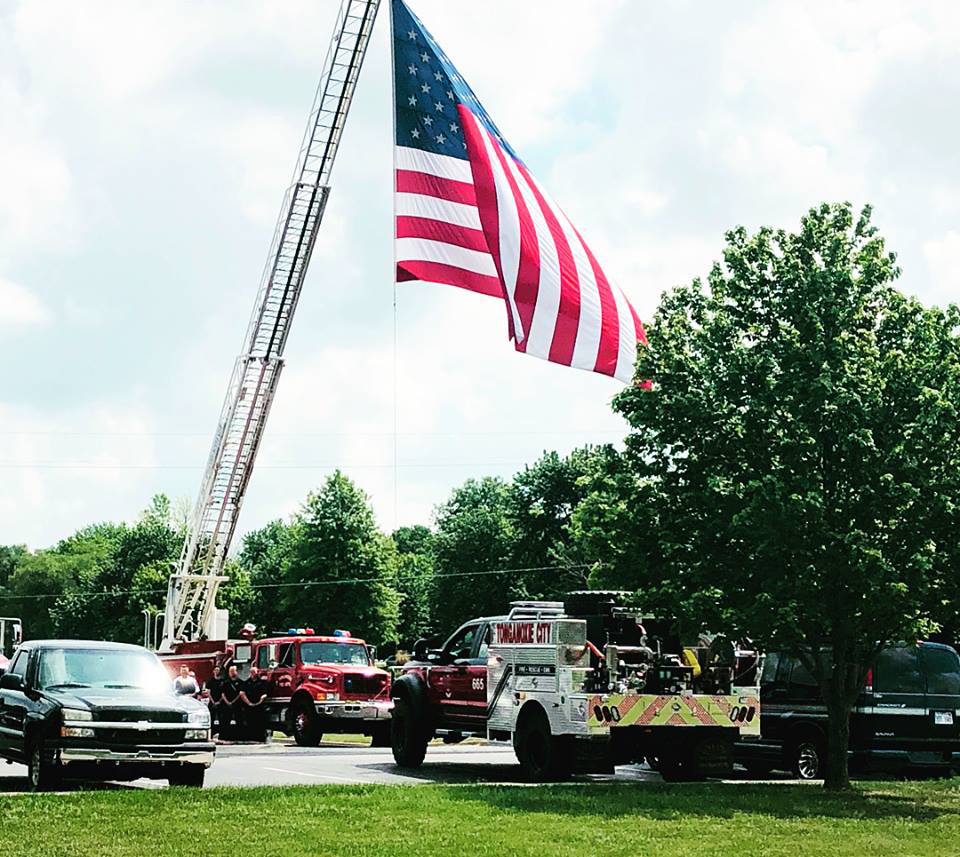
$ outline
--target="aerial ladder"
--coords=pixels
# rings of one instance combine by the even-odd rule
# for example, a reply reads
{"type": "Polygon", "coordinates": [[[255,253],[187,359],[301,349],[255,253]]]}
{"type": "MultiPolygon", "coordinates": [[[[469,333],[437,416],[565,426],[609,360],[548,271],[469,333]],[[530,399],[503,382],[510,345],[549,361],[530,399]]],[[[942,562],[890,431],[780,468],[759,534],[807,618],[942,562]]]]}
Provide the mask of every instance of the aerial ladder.
{"type": "Polygon", "coordinates": [[[235,364],[177,569],[169,578],[161,651],[172,651],[177,642],[226,638],[227,612],[216,608],[218,586],[228,579],[223,570],[283,365],[283,353],[329,194],[330,176],[381,0],[342,0],[330,45],[292,179],[285,196],[240,356],[235,364]]]}

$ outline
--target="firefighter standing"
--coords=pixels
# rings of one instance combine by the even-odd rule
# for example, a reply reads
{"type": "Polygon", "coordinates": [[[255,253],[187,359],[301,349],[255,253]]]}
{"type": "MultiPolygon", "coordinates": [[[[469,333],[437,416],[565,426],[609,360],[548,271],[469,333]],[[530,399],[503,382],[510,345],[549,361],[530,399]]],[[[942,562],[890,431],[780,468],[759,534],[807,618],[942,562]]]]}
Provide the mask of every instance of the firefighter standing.
{"type": "Polygon", "coordinates": [[[220,709],[221,713],[220,728],[221,735],[225,732],[230,733],[233,725],[239,728],[242,721],[241,708],[244,704],[241,696],[243,692],[244,684],[238,674],[238,669],[235,664],[231,664],[228,669],[228,675],[222,686],[220,709]]]}
{"type": "Polygon", "coordinates": [[[246,731],[253,740],[266,742],[268,734],[266,703],[269,690],[269,682],[259,671],[257,667],[253,666],[250,672],[250,678],[244,683],[241,698],[247,706],[244,710],[246,731]]]}
{"type": "Polygon", "coordinates": [[[219,726],[221,718],[221,704],[224,681],[222,674],[222,669],[218,664],[213,669],[213,676],[206,682],[205,689],[208,695],[208,705],[210,712],[213,731],[215,733],[219,732],[219,726]]]}

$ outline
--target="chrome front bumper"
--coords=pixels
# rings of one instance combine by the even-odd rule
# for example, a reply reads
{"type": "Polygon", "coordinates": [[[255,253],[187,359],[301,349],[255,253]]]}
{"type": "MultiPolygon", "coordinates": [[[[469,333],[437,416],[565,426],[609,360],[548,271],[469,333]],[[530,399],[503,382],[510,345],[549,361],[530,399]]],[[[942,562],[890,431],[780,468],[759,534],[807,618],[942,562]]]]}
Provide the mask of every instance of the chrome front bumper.
{"type": "Polygon", "coordinates": [[[80,763],[131,763],[135,764],[154,763],[192,764],[212,767],[215,757],[215,749],[183,749],[167,751],[162,749],[119,751],[106,749],[63,746],[60,750],[59,757],[61,764],[80,763]]]}
{"type": "Polygon", "coordinates": [[[343,701],[317,700],[315,704],[315,710],[321,716],[340,719],[375,720],[383,720],[390,719],[394,704],[392,700],[355,702],[343,701]]]}

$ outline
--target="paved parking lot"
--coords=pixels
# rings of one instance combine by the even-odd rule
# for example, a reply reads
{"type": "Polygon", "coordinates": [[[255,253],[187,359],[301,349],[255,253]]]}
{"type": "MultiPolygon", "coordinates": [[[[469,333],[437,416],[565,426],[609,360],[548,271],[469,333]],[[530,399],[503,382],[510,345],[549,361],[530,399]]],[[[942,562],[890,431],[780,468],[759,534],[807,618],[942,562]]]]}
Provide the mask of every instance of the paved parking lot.
{"type": "MultiPolygon", "coordinates": [[[[424,765],[417,771],[401,771],[394,766],[390,750],[343,743],[329,743],[317,748],[300,748],[283,740],[265,745],[221,745],[218,749],[217,761],[207,774],[206,787],[230,786],[346,784],[505,783],[523,783],[512,749],[508,746],[476,744],[450,745],[438,744],[430,747],[424,765]]],[[[643,766],[624,766],[617,769],[616,776],[593,776],[578,778],[582,781],[604,782],[613,780],[652,783],[662,782],[659,775],[643,766]]],[[[21,765],[0,766],[0,792],[26,791],[26,769],[21,765]]],[[[163,788],[164,782],[142,780],[122,787],[163,788]]]]}

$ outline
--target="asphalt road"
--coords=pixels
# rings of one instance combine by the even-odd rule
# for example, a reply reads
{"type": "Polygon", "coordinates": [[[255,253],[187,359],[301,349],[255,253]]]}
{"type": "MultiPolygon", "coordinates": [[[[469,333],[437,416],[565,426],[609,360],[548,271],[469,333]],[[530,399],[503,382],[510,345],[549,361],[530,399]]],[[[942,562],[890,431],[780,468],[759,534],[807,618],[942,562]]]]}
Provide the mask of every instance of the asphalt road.
{"type": "MultiPolygon", "coordinates": [[[[401,771],[394,766],[390,750],[345,744],[326,744],[317,748],[303,748],[279,741],[265,745],[220,745],[214,766],[207,772],[206,787],[235,786],[341,784],[523,783],[512,748],[499,745],[434,745],[429,748],[423,766],[416,771],[401,771]]],[[[618,767],[616,776],[594,775],[576,778],[582,781],[627,781],[653,783],[662,781],[660,775],[640,766],[618,767]]],[[[0,765],[0,792],[22,792],[26,790],[26,769],[19,765],[0,765]]],[[[114,785],[86,785],[81,788],[163,788],[166,784],[161,781],[139,780],[132,784],[114,785]]],[[[70,790],[82,787],[68,784],[70,790]]]]}

